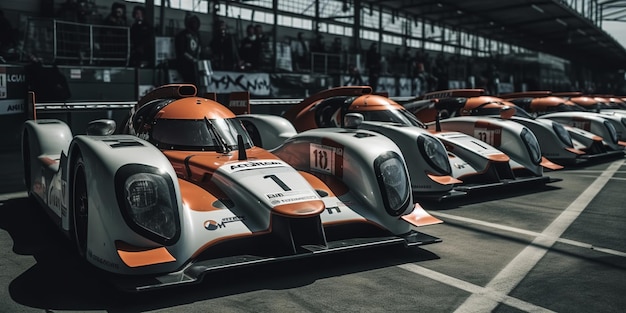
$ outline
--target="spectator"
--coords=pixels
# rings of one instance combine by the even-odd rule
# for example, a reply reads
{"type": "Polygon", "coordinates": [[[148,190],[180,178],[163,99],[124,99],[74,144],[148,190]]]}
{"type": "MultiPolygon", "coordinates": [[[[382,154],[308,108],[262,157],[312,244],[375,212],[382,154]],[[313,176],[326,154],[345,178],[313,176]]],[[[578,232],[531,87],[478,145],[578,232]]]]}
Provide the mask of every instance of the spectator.
{"type": "Polygon", "coordinates": [[[116,2],[111,5],[111,10],[108,16],[104,19],[103,24],[111,27],[103,27],[102,30],[98,58],[99,57],[103,59],[101,64],[113,63],[115,64],[120,61],[117,59],[124,59],[124,63],[126,63],[128,55],[127,55],[129,39],[128,36],[128,30],[120,27],[128,27],[126,16],[126,8],[124,4],[116,2]]]}
{"type": "Polygon", "coordinates": [[[438,84],[435,86],[431,86],[437,90],[443,90],[448,89],[448,76],[447,65],[443,53],[439,53],[435,60],[435,65],[432,71],[434,76],[438,78],[438,84]]]}
{"type": "Polygon", "coordinates": [[[326,51],[326,49],[324,39],[322,35],[321,34],[317,34],[311,46],[311,52],[318,53],[325,53],[326,51]]]}
{"type": "Polygon", "coordinates": [[[404,66],[403,57],[399,47],[396,47],[391,55],[390,60],[390,68],[393,75],[396,76],[400,75],[401,72],[404,66]]]}
{"type": "Polygon", "coordinates": [[[198,86],[199,78],[198,80],[197,64],[201,51],[200,36],[199,38],[200,19],[195,15],[188,15],[185,19],[185,28],[177,34],[175,38],[176,58],[176,66],[183,82],[193,84],[198,86]]]}
{"type": "Polygon", "coordinates": [[[362,77],[359,69],[356,65],[352,64],[351,63],[348,67],[349,80],[346,83],[347,86],[360,86],[364,85],[362,77]]]}
{"type": "Polygon", "coordinates": [[[235,47],[235,43],[232,37],[229,33],[225,21],[220,20],[217,24],[216,30],[210,46],[212,51],[212,60],[213,68],[219,70],[234,70],[239,62],[239,56],[235,47]]]}
{"type": "Polygon", "coordinates": [[[60,7],[56,14],[57,18],[65,21],[81,23],[85,23],[87,13],[81,0],[80,3],[76,0],[66,0],[60,7]]]}
{"type": "Polygon", "coordinates": [[[262,67],[271,59],[271,50],[269,44],[269,38],[263,31],[262,25],[256,24],[254,28],[255,34],[256,35],[255,48],[254,49],[256,58],[254,66],[257,70],[262,67]]]}
{"type": "Polygon", "coordinates": [[[246,28],[246,37],[241,40],[239,50],[239,54],[241,58],[242,64],[242,69],[256,69],[256,60],[254,60],[258,57],[254,54],[258,54],[258,50],[255,50],[257,46],[256,44],[257,38],[255,34],[255,30],[253,25],[248,25],[246,28]]]}
{"type": "Polygon", "coordinates": [[[424,63],[420,62],[416,59],[415,62],[416,66],[414,68],[414,72],[412,77],[415,78],[412,83],[414,83],[413,88],[414,93],[418,96],[420,96],[428,92],[434,91],[437,87],[438,79],[434,76],[426,71],[425,68],[424,63]]]}
{"type": "Polygon", "coordinates": [[[111,5],[111,11],[108,16],[104,19],[103,24],[109,26],[128,26],[126,15],[126,9],[125,5],[121,3],[116,2],[111,5]]]}
{"type": "Polygon", "coordinates": [[[293,66],[296,71],[300,71],[304,69],[308,68],[308,60],[310,49],[309,51],[309,46],[308,41],[304,38],[304,34],[301,32],[299,32],[296,40],[292,42],[291,51],[292,49],[292,58],[293,66]]]}
{"type": "Polygon", "coordinates": [[[131,50],[130,65],[136,67],[145,67],[149,66],[153,63],[152,60],[154,56],[154,31],[151,23],[145,20],[145,8],[141,6],[135,6],[132,14],[135,22],[131,25],[130,32],[131,50]]]}
{"type": "Polygon", "coordinates": [[[381,67],[381,57],[378,51],[378,47],[377,43],[372,43],[367,53],[366,58],[366,66],[368,70],[369,80],[369,84],[374,92],[377,90],[378,84],[378,79],[380,75],[381,67]]]}

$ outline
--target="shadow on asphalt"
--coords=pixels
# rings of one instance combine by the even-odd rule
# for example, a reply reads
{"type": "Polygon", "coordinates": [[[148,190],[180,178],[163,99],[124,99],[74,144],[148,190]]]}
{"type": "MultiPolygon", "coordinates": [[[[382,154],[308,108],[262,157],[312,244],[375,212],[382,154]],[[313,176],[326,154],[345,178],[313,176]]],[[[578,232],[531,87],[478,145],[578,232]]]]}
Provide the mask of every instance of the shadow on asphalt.
{"type": "MultiPolygon", "coordinates": [[[[105,280],[101,272],[79,258],[73,244],[62,232],[55,228],[51,220],[35,202],[27,198],[18,198],[0,202],[0,228],[6,230],[13,240],[13,253],[19,255],[32,255],[37,263],[22,273],[4,273],[9,277],[15,277],[10,283],[6,282],[13,301],[25,306],[49,310],[106,310],[110,312],[121,312],[154,310],[258,290],[280,290],[309,285],[319,279],[368,271],[403,264],[438,259],[438,256],[422,248],[405,248],[401,246],[388,246],[327,255],[322,255],[311,258],[218,272],[206,276],[202,283],[175,287],[140,293],[126,294],[116,290],[105,280]]],[[[11,253],[6,251],[6,258],[11,259],[11,253]]]]}
{"type": "Polygon", "coordinates": [[[519,189],[503,187],[493,190],[483,190],[473,192],[464,197],[447,200],[439,201],[425,200],[417,199],[418,203],[425,209],[428,211],[437,211],[455,209],[468,205],[492,201],[505,199],[532,194],[537,194],[548,193],[554,190],[561,189],[557,182],[552,184],[536,186],[528,186],[527,188],[519,189]]]}

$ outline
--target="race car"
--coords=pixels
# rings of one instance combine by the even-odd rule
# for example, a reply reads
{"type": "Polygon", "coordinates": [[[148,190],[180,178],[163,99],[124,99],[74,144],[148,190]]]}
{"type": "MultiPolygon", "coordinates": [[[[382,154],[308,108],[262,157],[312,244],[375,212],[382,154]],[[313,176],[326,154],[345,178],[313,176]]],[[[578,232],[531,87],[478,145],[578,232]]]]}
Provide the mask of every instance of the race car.
{"type": "Polygon", "coordinates": [[[552,94],[556,97],[562,97],[570,104],[576,105],[577,110],[566,115],[561,112],[557,112],[543,115],[542,117],[560,121],[567,124],[573,124],[572,119],[584,119],[587,113],[595,113],[601,115],[608,122],[612,124],[617,135],[618,140],[622,141],[626,141],[626,111],[622,108],[623,103],[620,99],[613,97],[587,96],[577,93],[568,93],[562,92],[552,94]]]}
{"type": "MultiPolygon", "coordinates": [[[[555,96],[549,91],[531,91],[533,92],[513,93],[507,94],[500,96],[504,99],[511,102],[527,111],[540,117],[556,121],[563,124],[579,130],[583,130],[597,135],[603,138],[603,142],[608,154],[613,153],[619,155],[626,145],[626,142],[620,139],[620,135],[626,134],[626,116],[619,116],[619,114],[614,112],[603,112],[600,114],[586,109],[570,100],[555,96]]],[[[585,138],[576,137],[577,132],[569,132],[573,137],[581,141],[585,138]]],[[[581,98],[579,101],[584,102],[581,98]]]]}
{"type": "Polygon", "coordinates": [[[496,131],[485,131],[481,123],[498,123],[497,129],[504,129],[509,128],[512,122],[523,125],[532,131],[540,145],[542,155],[551,162],[561,165],[569,165],[578,164],[589,160],[615,156],[614,152],[608,151],[601,137],[584,130],[566,127],[560,123],[545,118],[534,118],[522,109],[499,97],[484,95],[484,89],[456,89],[433,92],[426,94],[417,100],[433,100],[437,104],[430,104],[426,101],[412,101],[404,105],[418,117],[436,116],[441,118],[442,129],[460,131],[484,140],[507,153],[506,147],[500,147],[494,140],[496,131]],[[573,133],[577,139],[572,138],[573,133]]]}
{"type": "MultiPolygon", "coordinates": [[[[238,115],[257,142],[268,148],[280,145],[282,141],[298,132],[305,132],[314,129],[334,128],[363,129],[374,131],[392,139],[401,149],[408,165],[413,193],[416,198],[443,200],[482,190],[500,187],[512,187],[522,184],[540,185],[553,181],[550,177],[544,176],[538,144],[530,132],[526,136],[508,141],[508,145],[517,145],[518,150],[510,149],[511,154],[507,155],[501,151],[470,136],[459,132],[437,132],[429,129],[401,106],[386,96],[373,94],[370,86],[348,86],[328,89],[297,102],[284,113],[282,117],[259,114],[246,114],[238,115]]],[[[246,101],[245,96],[231,100],[231,107],[237,107],[246,101]]],[[[251,112],[246,107],[241,113],[251,112]]]]}
{"type": "Polygon", "coordinates": [[[139,291],[162,287],[199,282],[208,272],[367,247],[396,244],[415,246],[439,242],[438,238],[416,231],[415,227],[442,222],[421,208],[412,198],[407,168],[400,150],[389,138],[364,130],[319,130],[301,133],[291,138],[273,153],[255,146],[240,122],[230,110],[215,101],[197,96],[195,85],[175,84],[160,87],[140,99],[116,134],[116,123],[111,120],[96,120],[89,124],[86,135],[74,135],[66,123],[52,119],[33,119],[25,122],[22,144],[26,185],[30,195],[40,203],[63,232],[75,242],[78,252],[87,262],[104,271],[116,286],[124,291],[139,291]]]}

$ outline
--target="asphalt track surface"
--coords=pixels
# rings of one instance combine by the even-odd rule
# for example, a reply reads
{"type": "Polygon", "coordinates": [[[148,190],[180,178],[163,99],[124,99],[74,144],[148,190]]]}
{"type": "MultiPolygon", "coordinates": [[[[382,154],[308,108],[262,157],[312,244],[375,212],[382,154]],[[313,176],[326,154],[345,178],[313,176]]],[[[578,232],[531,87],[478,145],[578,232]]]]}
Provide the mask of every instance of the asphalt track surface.
{"type": "Polygon", "coordinates": [[[80,259],[69,241],[55,229],[39,207],[28,200],[22,184],[21,160],[16,152],[1,152],[0,164],[3,175],[0,185],[0,312],[336,312],[624,312],[626,308],[626,166],[625,159],[587,165],[545,174],[563,180],[541,188],[492,192],[449,203],[421,203],[433,214],[444,220],[443,224],[419,228],[423,232],[442,238],[443,242],[418,248],[384,247],[220,272],[207,277],[199,284],[136,294],[120,293],[101,281],[92,268],[80,259]]]}

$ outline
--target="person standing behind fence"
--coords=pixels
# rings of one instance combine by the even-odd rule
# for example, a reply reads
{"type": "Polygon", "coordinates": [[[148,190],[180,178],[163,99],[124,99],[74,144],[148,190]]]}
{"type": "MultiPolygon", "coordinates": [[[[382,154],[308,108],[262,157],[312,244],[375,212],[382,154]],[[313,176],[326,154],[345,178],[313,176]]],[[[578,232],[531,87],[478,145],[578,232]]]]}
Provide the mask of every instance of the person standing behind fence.
{"type": "Polygon", "coordinates": [[[200,24],[200,19],[195,15],[188,15],[185,19],[185,28],[177,34],[175,38],[176,60],[176,67],[180,75],[183,82],[198,85],[198,73],[197,64],[201,50],[201,43],[199,34],[200,24]]]}
{"type": "Polygon", "coordinates": [[[377,43],[372,43],[368,51],[367,50],[366,61],[369,78],[369,84],[372,88],[372,91],[376,92],[378,85],[378,79],[380,75],[381,65],[381,56],[378,51],[378,47],[377,43]]]}
{"type": "Polygon", "coordinates": [[[218,21],[214,36],[210,44],[212,55],[212,64],[214,69],[230,71],[234,70],[239,62],[239,57],[238,52],[235,46],[235,42],[233,38],[229,33],[225,21],[218,21]]]}
{"type": "Polygon", "coordinates": [[[239,50],[239,54],[241,58],[242,64],[242,69],[246,70],[250,69],[254,70],[256,67],[255,58],[257,58],[254,53],[259,53],[259,51],[255,51],[256,37],[253,24],[246,27],[246,37],[241,40],[239,50]]]}
{"type": "Polygon", "coordinates": [[[293,66],[296,71],[300,71],[304,69],[308,68],[308,64],[309,46],[308,41],[304,37],[303,32],[299,32],[296,40],[291,43],[292,55],[292,60],[293,66]]]}
{"type": "Polygon", "coordinates": [[[84,23],[86,20],[86,11],[82,5],[75,0],[67,0],[63,3],[62,3],[55,15],[56,18],[66,21],[71,22],[84,23]]]}
{"type": "Polygon", "coordinates": [[[257,24],[254,26],[254,30],[256,38],[255,45],[254,43],[255,58],[253,61],[253,67],[256,69],[261,69],[265,65],[271,60],[271,50],[269,46],[269,38],[263,31],[262,25],[257,24]]]}
{"type": "Polygon", "coordinates": [[[134,67],[148,67],[153,63],[152,60],[154,56],[154,31],[151,23],[145,20],[145,8],[141,6],[134,6],[132,15],[134,19],[134,23],[131,25],[130,32],[131,50],[130,65],[134,67]]]}
{"type": "Polygon", "coordinates": [[[111,11],[107,17],[103,20],[103,25],[112,27],[104,27],[102,34],[99,57],[103,59],[104,63],[111,63],[108,61],[121,62],[126,63],[129,54],[127,54],[129,41],[127,29],[116,28],[119,27],[127,27],[128,25],[126,17],[126,5],[115,1],[111,7],[111,11]]]}

